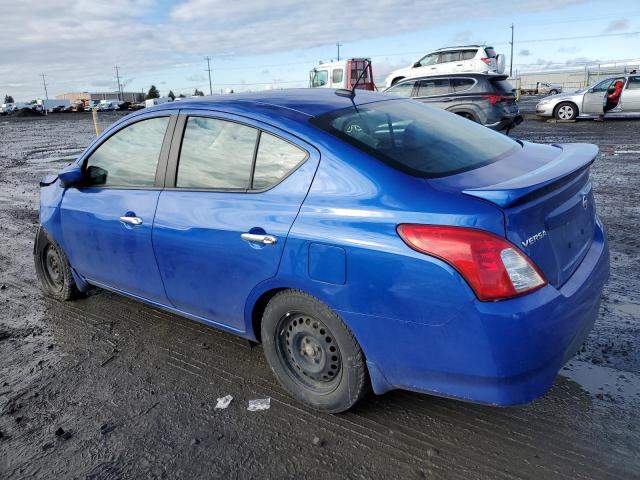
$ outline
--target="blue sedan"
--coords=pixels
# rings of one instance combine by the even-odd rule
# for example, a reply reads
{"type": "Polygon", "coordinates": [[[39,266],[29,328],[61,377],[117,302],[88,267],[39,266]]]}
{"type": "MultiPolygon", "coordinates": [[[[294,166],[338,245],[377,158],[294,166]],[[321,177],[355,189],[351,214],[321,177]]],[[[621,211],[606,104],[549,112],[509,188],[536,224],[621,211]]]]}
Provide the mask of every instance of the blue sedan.
{"type": "Polygon", "coordinates": [[[372,390],[378,394],[394,389],[406,389],[475,402],[504,406],[528,402],[547,392],[563,364],[577,351],[593,326],[610,266],[606,238],[595,208],[589,171],[598,149],[588,144],[541,145],[513,140],[457,116],[411,100],[375,93],[308,89],[222,96],[165,104],[128,115],[105,131],[66,169],[41,181],[40,226],[34,246],[35,269],[46,294],[67,301],[99,286],[260,343],[274,375],[291,394],[310,407],[327,412],[344,412],[372,390]]]}

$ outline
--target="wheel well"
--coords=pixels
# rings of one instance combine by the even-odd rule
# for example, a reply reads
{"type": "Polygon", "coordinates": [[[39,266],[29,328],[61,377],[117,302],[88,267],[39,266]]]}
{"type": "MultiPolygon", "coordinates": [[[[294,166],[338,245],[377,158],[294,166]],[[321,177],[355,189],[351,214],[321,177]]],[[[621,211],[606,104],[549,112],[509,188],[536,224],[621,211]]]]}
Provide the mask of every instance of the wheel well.
{"type": "Polygon", "coordinates": [[[262,317],[265,309],[270,300],[277,294],[282,291],[288,289],[284,288],[275,288],[264,293],[260,296],[253,306],[252,315],[251,319],[253,332],[258,342],[261,343],[261,327],[262,317]]]}

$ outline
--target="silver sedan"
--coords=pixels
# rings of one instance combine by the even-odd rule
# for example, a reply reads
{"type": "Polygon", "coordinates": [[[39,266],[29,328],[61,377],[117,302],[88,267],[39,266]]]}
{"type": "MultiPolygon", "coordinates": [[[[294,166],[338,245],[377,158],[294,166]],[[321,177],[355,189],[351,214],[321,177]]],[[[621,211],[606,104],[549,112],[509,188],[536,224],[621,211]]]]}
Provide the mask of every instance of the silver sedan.
{"type": "Polygon", "coordinates": [[[590,117],[599,116],[605,113],[614,115],[619,114],[640,113],[640,73],[631,75],[622,75],[608,78],[591,87],[571,93],[563,93],[543,98],[536,106],[536,114],[543,117],[553,117],[559,120],[572,120],[578,117],[590,117]],[[612,101],[608,100],[608,94],[614,90],[614,85],[619,80],[623,82],[623,86],[620,96],[612,101]]]}

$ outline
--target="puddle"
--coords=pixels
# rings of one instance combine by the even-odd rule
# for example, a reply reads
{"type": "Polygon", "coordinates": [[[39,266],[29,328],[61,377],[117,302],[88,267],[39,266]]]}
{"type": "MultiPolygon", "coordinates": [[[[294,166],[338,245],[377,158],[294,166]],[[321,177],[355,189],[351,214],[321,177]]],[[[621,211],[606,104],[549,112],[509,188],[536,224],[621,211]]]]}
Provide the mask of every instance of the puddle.
{"type": "Polygon", "coordinates": [[[560,370],[559,374],[579,384],[585,391],[594,396],[600,396],[604,395],[619,399],[626,401],[640,401],[640,376],[635,374],[578,360],[571,360],[564,368],[560,370]]]}

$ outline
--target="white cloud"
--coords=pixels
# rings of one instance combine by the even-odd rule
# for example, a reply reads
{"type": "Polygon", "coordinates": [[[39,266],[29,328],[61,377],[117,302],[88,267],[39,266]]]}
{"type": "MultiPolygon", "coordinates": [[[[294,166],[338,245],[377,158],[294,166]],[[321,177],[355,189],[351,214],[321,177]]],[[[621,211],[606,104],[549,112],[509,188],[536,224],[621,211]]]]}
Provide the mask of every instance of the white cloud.
{"type": "MultiPolygon", "coordinates": [[[[376,2],[361,0],[342,1],[278,0],[246,0],[242,3],[217,0],[185,0],[169,8],[152,0],[48,0],[33,2],[12,2],[10,10],[11,21],[5,17],[0,33],[0,47],[2,62],[0,70],[0,93],[4,90],[16,96],[36,96],[41,89],[38,75],[43,71],[47,73],[51,91],[55,93],[87,89],[93,82],[106,86],[114,83],[113,65],[119,65],[125,75],[141,75],[179,66],[200,63],[203,56],[232,52],[239,56],[298,50],[333,44],[338,38],[343,42],[354,42],[446,24],[467,17],[471,8],[477,18],[497,15],[494,0],[460,0],[454,3],[447,0],[407,0],[399,10],[396,0],[380,0],[376,2]]],[[[583,0],[513,0],[511,8],[519,13],[560,8],[583,0]]],[[[467,32],[460,32],[459,39],[472,38],[467,32]]]]}
{"type": "Polygon", "coordinates": [[[629,19],[618,19],[610,22],[606,28],[605,27],[604,33],[613,33],[628,30],[630,25],[629,19]]]}
{"type": "Polygon", "coordinates": [[[519,51],[519,56],[525,56],[523,57],[531,56],[531,54],[530,50],[526,49],[523,49],[519,51]]]}

